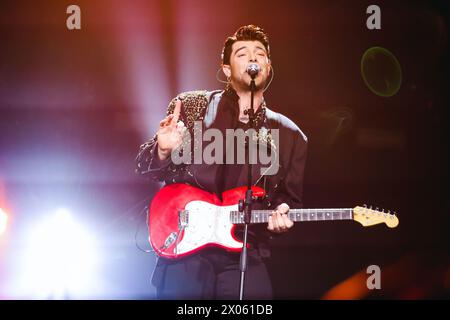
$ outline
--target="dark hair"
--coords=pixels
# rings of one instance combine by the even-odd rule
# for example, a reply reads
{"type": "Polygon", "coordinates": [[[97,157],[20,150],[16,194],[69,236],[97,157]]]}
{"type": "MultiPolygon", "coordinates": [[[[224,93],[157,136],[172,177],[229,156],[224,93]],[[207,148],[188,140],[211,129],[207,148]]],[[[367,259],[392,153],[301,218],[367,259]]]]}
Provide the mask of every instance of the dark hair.
{"type": "Polygon", "coordinates": [[[232,46],[235,42],[240,41],[260,41],[264,46],[267,52],[269,60],[270,59],[270,55],[269,40],[267,35],[262,28],[254,25],[246,25],[248,26],[243,26],[238,29],[234,34],[234,35],[229,37],[225,40],[224,45],[222,52],[222,63],[229,65],[230,63],[230,58],[232,51],[232,46]]]}

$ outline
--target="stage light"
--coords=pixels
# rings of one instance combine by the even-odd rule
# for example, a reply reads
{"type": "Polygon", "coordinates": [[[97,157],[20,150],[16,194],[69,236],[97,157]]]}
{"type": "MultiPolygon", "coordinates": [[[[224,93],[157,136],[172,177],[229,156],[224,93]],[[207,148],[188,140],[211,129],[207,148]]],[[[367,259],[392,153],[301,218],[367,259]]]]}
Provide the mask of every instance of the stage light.
{"type": "Polygon", "coordinates": [[[65,209],[58,209],[55,213],[35,226],[29,236],[25,259],[25,271],[22,278],[21,290],[22,294],[30,298],[41,299],[75,299],[91,297],[94,292],[96,284],[95,280],[98,263],[98,258],[95,249],[95,242],[92,236],[74,220],[69,210],[65,209]]]}
{"type": "Polygon", "coordinates": [[[8,221],[8,216],[1,207],[0,209],[0,237],[6,230],[6,229],[8,221]]]}

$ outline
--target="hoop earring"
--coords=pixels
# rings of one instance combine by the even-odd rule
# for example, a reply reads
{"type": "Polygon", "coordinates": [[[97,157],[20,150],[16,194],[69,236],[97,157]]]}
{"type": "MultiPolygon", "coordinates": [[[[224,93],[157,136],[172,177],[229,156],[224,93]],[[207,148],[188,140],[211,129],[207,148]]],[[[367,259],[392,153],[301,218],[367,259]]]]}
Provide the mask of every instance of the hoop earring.
{"type": "Polygon", "coordinates": [[[264,92],[268,89],[274,78],[274,70],[272,66],[271,68],[271,78],[268,83],[263,90],[263,92],[264,92]]]}
{"type": "Polygon", "coordinates": [[[216,80],[220,82],[221,83],[228,85],[230,82],[230,78],[227,78],[227,81],[225,81],[219,78],[219,73],[222,69],[220,66],[216,73],[216,80]]]}

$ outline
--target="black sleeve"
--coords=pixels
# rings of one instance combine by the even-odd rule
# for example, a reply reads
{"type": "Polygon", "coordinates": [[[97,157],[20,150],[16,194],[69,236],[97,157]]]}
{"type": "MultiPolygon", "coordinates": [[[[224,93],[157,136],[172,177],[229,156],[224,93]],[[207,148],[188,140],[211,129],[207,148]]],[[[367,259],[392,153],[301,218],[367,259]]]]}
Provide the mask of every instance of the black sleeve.
{"type": "Polygon", "coordinates": [[[273,195],[273,196],[270,202],[272,210],[282,203],[287,203],[290,208],[303,208],[303,186],[304,174],[307,152],[307,138],[300,132],[296,132],[292,149],[293,149],[290,155],[289,164],[286,169],[286,173],[273,195]]]}
{"type": "MultiPolygon", "coordinates": [[[[157,154],[158,150],[157,141],[157,135],[155,134],[151,139],[140,146],[138,154],[135,160],[136,167],[135,172],[140,175],[146,177],[159,181],[171,182],[179,173],[178,167],[173,163],[170,157],[162,161],[159,158],[157,154]]],[[[167,115],[174,113],[175,104],[178,98],[174,98],[170,103],[167,110],[167,115]]]]}
{"type": "MultiPolygon", "coordinates": [[[[307,153],[307,138],[300,132],[294,132],[293,142],[287,167],[285,176],[276,187],[269,199],[269,209],[275,209],[279,204],[286,203],[293,209],[303,208],[303,202],[302,198],[303,190],[303,182],[305,165],[307,153]]],[[[275,233],[267,230],[267,225],[258,225],[255,229],[260,239],[266,239],[270,240],[282,237],[285,233],[275,233]]]]}

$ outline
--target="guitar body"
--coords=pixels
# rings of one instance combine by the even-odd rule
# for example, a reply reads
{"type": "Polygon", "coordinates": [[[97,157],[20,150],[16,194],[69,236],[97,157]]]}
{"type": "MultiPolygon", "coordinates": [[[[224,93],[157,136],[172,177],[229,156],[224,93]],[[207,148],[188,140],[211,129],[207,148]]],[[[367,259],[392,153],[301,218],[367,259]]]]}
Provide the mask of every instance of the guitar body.
{"type": "MultiPolygon", "coordinates": [[[[217,246],[232,251],[240,251],[244,244],[235,238],[233,233],[235,224],[243,223],[243,214],[238,212],[238,201],[245,198],[246,187],[240,187],[223,192],[221,201],[216,195],[186,184],[170,184],[161,189],[155,196],[150,207],[148,226],[151,246],[158,255],[170,259],[181,258],[209,246],[217,246]]],[[[290,208],[288,214],[290,220],[296,222],[349,220],[356,221],[365,227],[384,223],[391,228],[398,227],[399,221],[395,214],[358,206],[354,208],[299,209],[290,208]]],[[[250,223],[268,223],[272,210],[252,210],[250,223]]],[[[253,186],[253,197],[262,197],[265,193],[263,189],[253,186]]]]}
{"type": "MultiPolygon", "coordinates": [[[[235,225],[230,222],[230,211],[238,211],[238,201],[245,198],[246,187],[241,187],[226,191],[222,194],[223,202],[216,195],[186,184],[170,184],[161,189],[155,196],[151,204],[149,215],[149,233],[151,246],[159,256],[171,259],[180,258],[202,249],[207,246],[217,246],[232,251],[240,251],[243,244],[234,237],[233,232],[235,225]],[[184,216],[183,212],[190,212],[184,216]]],[[[264,195],[264,190],[258,187],[252,187],[253,195],[258,198],[264,195]]]]}

